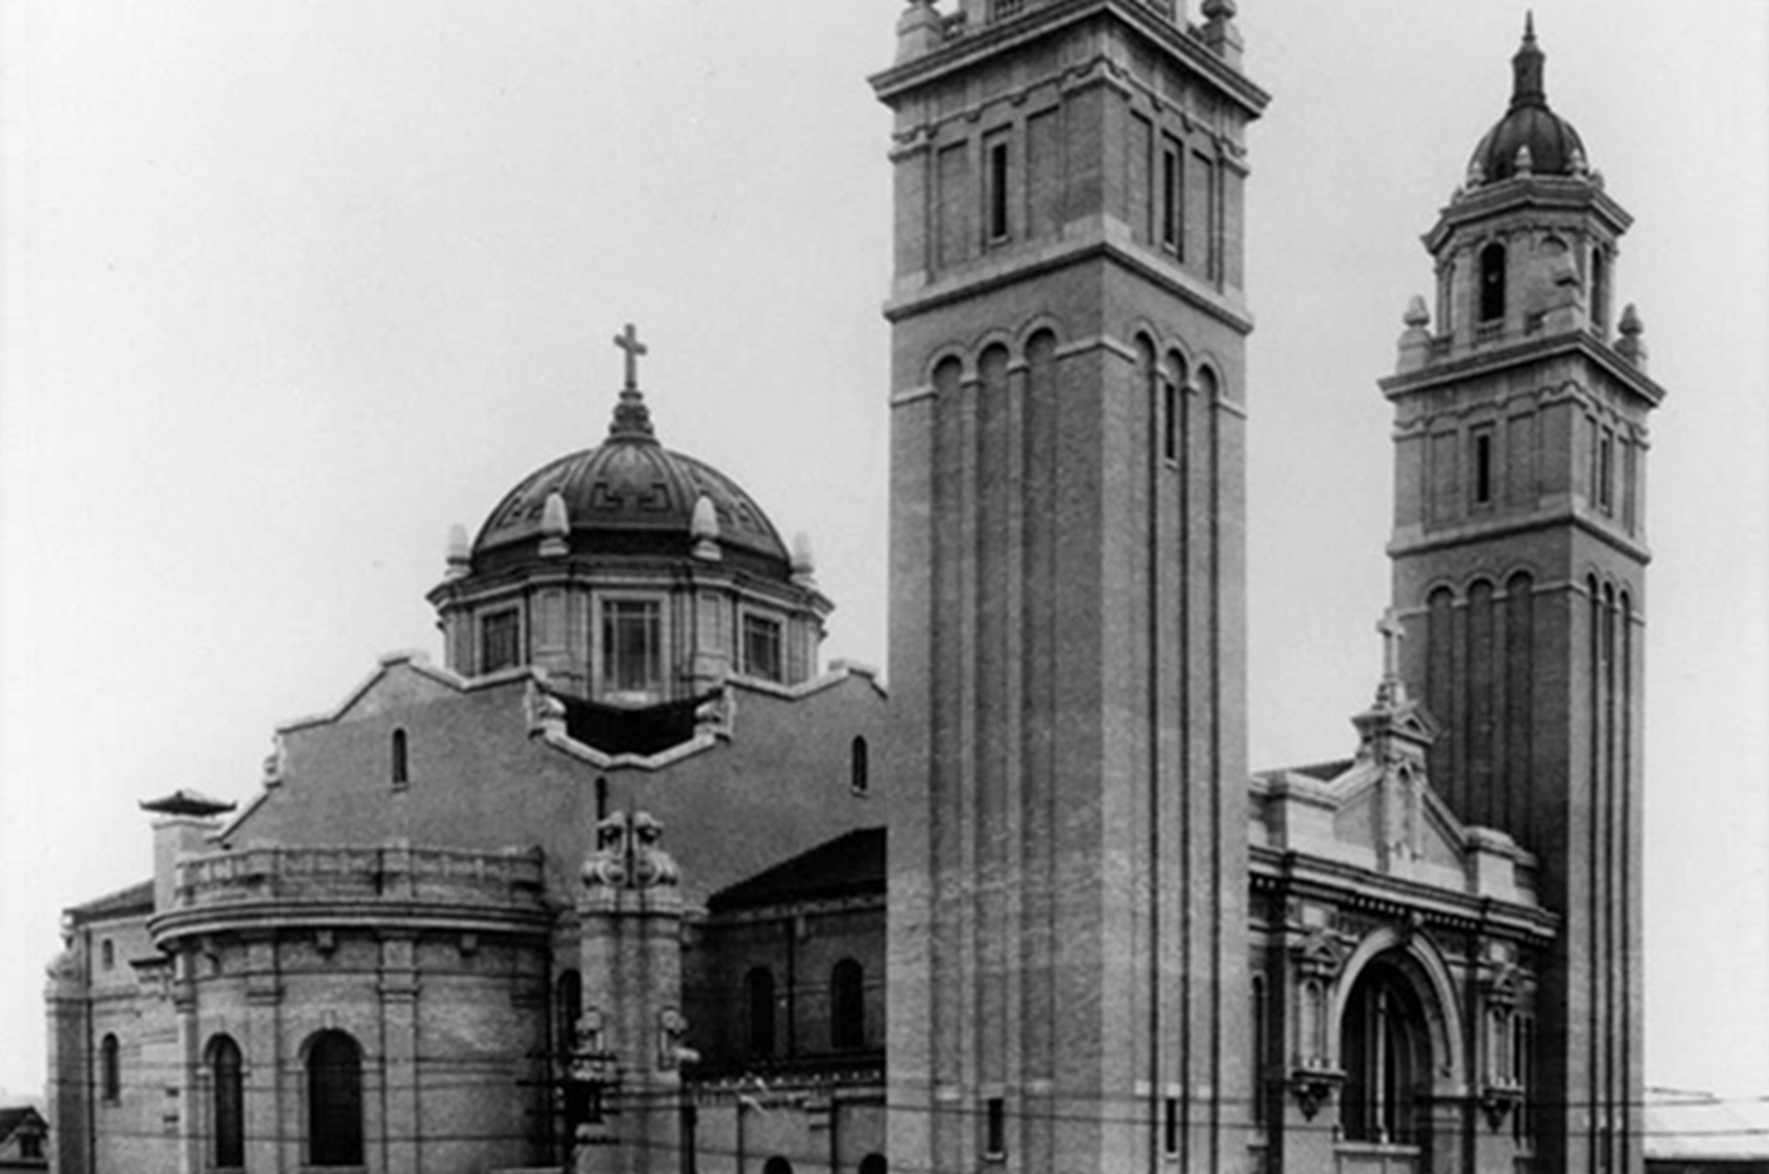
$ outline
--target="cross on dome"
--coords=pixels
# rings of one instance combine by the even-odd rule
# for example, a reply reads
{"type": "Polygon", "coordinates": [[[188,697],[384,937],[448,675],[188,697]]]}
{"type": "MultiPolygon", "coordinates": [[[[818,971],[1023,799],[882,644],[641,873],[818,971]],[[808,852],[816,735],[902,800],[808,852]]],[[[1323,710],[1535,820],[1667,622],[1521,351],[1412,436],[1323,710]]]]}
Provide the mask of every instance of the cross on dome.
{"type": "Polygon", "coordinates": [[[637,357],[648,353],[648,347],[638,339],[636,329],[632,323],[627,323],[622,332],[614,336],[613,343],[624,352],[624,385],[609,428],[609,438],[633,440],[655,440],[654,431],[638,385],[637,372],[637,357]]]}
{"type": "Polygon", "coordinates": [[[624,389],[629,390],[637,390],[637,358],[648,353],[648,347],[638,339],[635,327],[632,323],[627,323],[622,333],[615,335],[613,343],[625,352],[625,376],[624,389]]]}

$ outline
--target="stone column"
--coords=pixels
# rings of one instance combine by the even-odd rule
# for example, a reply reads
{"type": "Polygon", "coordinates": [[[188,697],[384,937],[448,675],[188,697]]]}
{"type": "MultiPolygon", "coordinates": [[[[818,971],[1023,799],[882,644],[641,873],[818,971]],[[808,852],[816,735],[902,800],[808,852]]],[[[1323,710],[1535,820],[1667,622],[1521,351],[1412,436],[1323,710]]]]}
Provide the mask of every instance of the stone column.
{"type": "Polygon", "coordinates": [[[299,1144],[304,1135],[299,1127],[286,1130],[281,1089],[286,1078],[294,1091],[300,1088],[298,1072],[283,1072],[281,1007],[277,943],[272,933],[249,936],[244,944],[246,967],[247,1039],[240,1042],[245,1052],[244,1095],[244,1116],[247,1168],[272,1172],[294,1168],[300,1160],[299,1144]],[[288,1137],[286,1149],[282,1139],[288,1137]]]}
{"type": "Polygon", "coordinates": [[[415,939],[410,933],[386,934],[381,941],[381,971],[379,989],[381,1005],[384,1100],[388,1174],[417,1174],[421,1168],[419,1131],[420,1125],[417,1056],[417,1010],[418,986],[415,963],[415,939]]]}
{"type": "Polygon", "coordinates": [[[182,1174],[199,1174],[205,1165],[200,1126],[210,1107],[202,1103],[200,1073],[201,1062],[195,979],[195,955],[189,948],[180,950],[173,959],[173,979],[172,998],[177,1025],[179,1065],[178,1085],[180,1098],[178,1167],[182,1174]]]}
{"type": "Polygon", "coordinates": [[[64,1174],[87,1174],[90,1170],[92,1083],[94,1058],[89,1024],[90,1000],[87,990],[88,978],[74,930],[64,923],[63,935],[64,949],[48,967],[46,989],[49,1092],[46,1108],[50,1127],[51,1166],[64,1174]]]}
{"type": "Polygon", "coordinates": [[[681,1011],[681,901],[675,864],[658,846],[662,827],[646,813],[623,812],[610,815],[599,824],[596,848],[583,867],[583,886],[578,903],[584,1010],[578,1031],[573,1077],[589,1085],[590,1120],[579,1126],[573,1163],[578,1174],[641,1174],[675,1167],[681,1149],[679,1066],[686,1024],[681,1011]]]}

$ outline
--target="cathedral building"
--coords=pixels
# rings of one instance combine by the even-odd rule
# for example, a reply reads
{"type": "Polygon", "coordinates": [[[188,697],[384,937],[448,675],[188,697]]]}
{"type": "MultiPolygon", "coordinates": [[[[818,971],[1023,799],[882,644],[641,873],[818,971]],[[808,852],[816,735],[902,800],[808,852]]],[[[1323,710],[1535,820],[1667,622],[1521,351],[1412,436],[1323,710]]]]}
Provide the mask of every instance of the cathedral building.
{"type": "Polygon", "coordinates": [[[638,373],[644,344],[624,330],[625,376],[604,441],[530,474],[494,506],[475,538],[453,533],[436,606],[444,663],[392,655],[332,710],[279,727],[259,793],[240,809],[185,789],[154,800],[155,876],[71,910],[48,990],[56,1168],[63,1171],[653,1172],[1142,1171],[1621,1174],[1641,1171],[1639,871],[1646,414],[1660,402],[1633,307],[1614,313],[1618,240],[1630,225],[1570,124],[1550,110],[1533,27],[1514,58],[1511,98],[1426,238],[1438,290],[1407,307],[1395,371],[1379,383],[1396,416],[1392,600],[1372,602],[1384,667],[1338,758],[1252,775],[1246,764],[1244,481],[1249,310],[1243,279],[1247,129],[1269,98],[1244,72],[1234,0],[1205,0],[1194,24],[1168,0],[911,0],[899,20],[897,60],[871,80],[894,116],[895,266],[891,291],[890,696],[872,669],[818,660],[826,616],[807,542],[785,543],[758,502],[710,465],[666,448],[638,373]]]}

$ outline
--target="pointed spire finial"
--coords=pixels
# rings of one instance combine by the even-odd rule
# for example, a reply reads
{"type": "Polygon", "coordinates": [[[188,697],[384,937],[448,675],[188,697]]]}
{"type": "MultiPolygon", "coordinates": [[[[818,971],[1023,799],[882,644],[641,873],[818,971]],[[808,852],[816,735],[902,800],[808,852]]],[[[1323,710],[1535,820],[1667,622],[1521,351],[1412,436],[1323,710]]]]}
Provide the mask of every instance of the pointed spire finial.
{"type": "Polygon", "coordinates": [[[1534,27],[1532,10],[1527,13],[1523,41],[1513,58],[1514,88],[1511,104],[1513,109],[1524,106],[1546,106],[1544,82],[1545,56],[1538,46],[1534,27]]]}

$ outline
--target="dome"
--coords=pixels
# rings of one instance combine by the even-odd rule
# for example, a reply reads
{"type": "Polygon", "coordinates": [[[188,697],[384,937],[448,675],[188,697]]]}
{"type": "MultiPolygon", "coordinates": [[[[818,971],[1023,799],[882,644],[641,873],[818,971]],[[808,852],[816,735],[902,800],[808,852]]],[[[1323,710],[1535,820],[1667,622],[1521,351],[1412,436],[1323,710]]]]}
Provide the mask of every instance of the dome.
{"type": "Polygon", "coordinates": [[[1548,109],[1543,83],[1545,56],[1537,46],[1532,19],[1527,22],[1523,43],[1513,59],[1514,89],[1508,113],[1480,140],[1469,162],[1470,185],[1503,181],[1519,173],[1519,153],[1527,147],[1529,174],[1560,176],[1583,175],[1587,166],[1582,140],[1571,124],[1548,109]]]}
{"type": "Polygon", "coordinates": [[[489,516],[473,545],[472,556],[476,570],[533,552],[544,536],[547,501],[556,490],[561,496],[569,523],[570,548],[576,552],[686,557],[693,547],[696,504],[701,495],[710,499],[717,521],[720,546],[753,564],[757,555],[783,578],[790,574],[790,557],[776,530],[758,505],[736,482],[704,462],[663,447],[657,440],[640,392],[630,387],[622,393],[604,444],[559,458],[526,477],[507,494],[489,516]]]}

